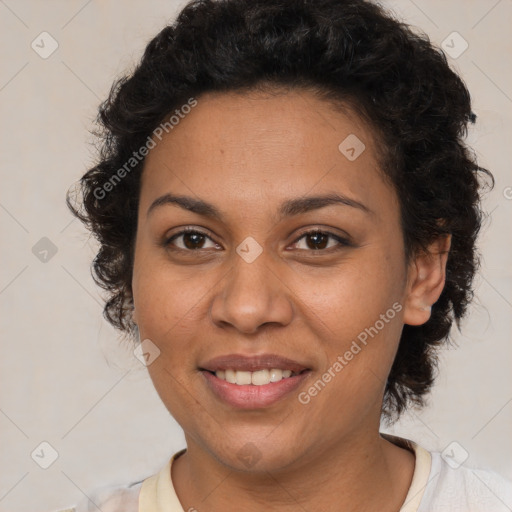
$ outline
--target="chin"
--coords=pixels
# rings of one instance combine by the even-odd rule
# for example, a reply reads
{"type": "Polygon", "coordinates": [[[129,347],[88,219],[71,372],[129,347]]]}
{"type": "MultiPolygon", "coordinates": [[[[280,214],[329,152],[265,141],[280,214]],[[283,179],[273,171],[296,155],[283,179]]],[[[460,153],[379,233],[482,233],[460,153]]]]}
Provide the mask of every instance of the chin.
{"type": "Polygon", "coordinates": [[[273,427],[262,431],[261,427],[252,432],[248,429],[243,429],[243,434],[239,429],[236,433],[226,429],[222,438],[216,436],[215,440],[211,445],[208,441],[204,443],[208,450],[217,461],[234,471],[254,474],[271,472],[275,473],[294,465],[302,455],[304,447],[304,443],[300,441],[294,441],[295,436],[289,432],[283,431],[279,434],[267,434],[277,427],[273,427]],[[301,447],[300,452],[297,447],[301,447]]]}

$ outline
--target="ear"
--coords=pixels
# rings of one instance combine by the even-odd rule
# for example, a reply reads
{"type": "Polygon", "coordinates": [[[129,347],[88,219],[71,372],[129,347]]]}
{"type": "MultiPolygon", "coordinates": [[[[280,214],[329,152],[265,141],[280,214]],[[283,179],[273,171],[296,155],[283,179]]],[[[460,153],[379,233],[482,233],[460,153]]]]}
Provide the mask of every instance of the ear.
{"type": "Polygon", "coordinates": [[[407,284],[403,322],[409,325],[421,325],[427,322],[431,315],[431,307],[439,298],[445,285],[446,269],[446,265],[451,243],[451,235],[442,235],[429,245],[427,252],[421,252],[414,257],[409,266],[407,284]]]}
{"type": "Polygon", "coordinates": [[[138,323],[137,314],[135,306],[134,306],[131,314],[133,322],[137,325],[138,323]]]}

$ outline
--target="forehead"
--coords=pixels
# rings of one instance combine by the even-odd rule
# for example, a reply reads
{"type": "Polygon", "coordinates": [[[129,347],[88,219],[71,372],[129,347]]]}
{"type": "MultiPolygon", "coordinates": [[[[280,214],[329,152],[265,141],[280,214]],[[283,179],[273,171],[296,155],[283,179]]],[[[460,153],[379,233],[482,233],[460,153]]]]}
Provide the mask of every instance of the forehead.
{"type": "Polygon", "coordinates": [[[158,195],[171,191],[204,197],[222,202],[223,206],[246,207],[253,203],[261,206],[293,196],[315,193],[325,193],[335,190],[363,201],[393,195],[379,167],[376,145],[372,131],[357,115],[349,110],[343,112],[306,91],[205,94],[197,99],[197,105],[174,126],[150,152],[146,159],[142,181],[141,207],[147,206],[158,195]]]}

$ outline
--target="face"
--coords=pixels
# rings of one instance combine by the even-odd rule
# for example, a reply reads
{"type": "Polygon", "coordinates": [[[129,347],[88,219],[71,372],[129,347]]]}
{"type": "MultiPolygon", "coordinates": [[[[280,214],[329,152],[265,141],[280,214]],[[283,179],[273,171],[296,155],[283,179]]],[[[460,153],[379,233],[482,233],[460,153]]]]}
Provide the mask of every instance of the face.
{"type": "Polygon", "coordinates": [[[152,149],[145,162],[141,189],[133,275],[134,317],[142,340],[150,339],[161,354],[147,367],[156,389],[169,411],[185,431],[187,442],[230,467],[248,471],[243,455],[248,451],[262,459],[257,469],[276,470],[305,462],[316,451],[340,445],[378,428],[385,382],[398,346],[410,289],[410,270],[405,261],[398,202],[394,189],[383,179],[371,130],[354,114],[342,114],[309,92],[299,91],[271,95],[226,93],[199,96],[197,105],[152,149]]]}

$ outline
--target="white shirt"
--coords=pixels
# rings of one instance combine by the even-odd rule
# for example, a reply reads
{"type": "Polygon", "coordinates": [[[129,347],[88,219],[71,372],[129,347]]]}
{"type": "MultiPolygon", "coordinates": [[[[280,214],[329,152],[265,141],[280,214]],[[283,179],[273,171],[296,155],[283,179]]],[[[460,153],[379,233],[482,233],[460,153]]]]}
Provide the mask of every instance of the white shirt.
{"type": "MultiPolygon", "coordinates": [[[[430,452],[410,440],[386,434],[381,434],[384,438],[415,453],[415,467],[412,481],[405,500],[399,512],[512,512],[512,482],[489,470],[467,468],[463,465],[454,469],[457,464],[448,464],[439,452],[430,452]]],[[[115,488],[107,488],[90,494],[75,506],[58,512],[97,512],[98,508],[103,512],[185,512],[177,496],[171,478],[171,467],[174,460],[186,451],[183,449],[172,456],[168,463],[157,473],[141,481],[115,488]]]]}

